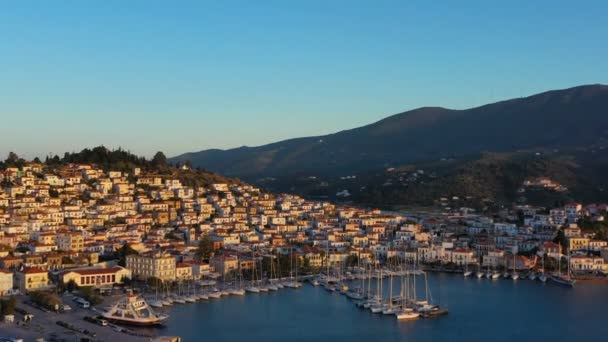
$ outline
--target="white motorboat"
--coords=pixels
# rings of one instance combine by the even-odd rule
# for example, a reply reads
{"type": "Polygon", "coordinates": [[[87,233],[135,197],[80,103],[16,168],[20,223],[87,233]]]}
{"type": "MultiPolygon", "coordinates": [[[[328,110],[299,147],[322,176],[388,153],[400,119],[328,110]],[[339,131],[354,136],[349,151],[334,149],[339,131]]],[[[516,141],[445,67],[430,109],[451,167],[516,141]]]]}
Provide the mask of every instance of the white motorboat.
{"type": "Polygon", "coordinates": [[[185,298],[184,298],[180,296],[175,296],[177,297],[173,297],[172,299],[174,303],[183,304],[187,303],[186,302],[185,298]]]}
{"type": "Polygon", "coordinates": [[[400,311],[401,309],[401,308],[397,306],[394,306],[390,307],[390,306],[381,312],[383,313],[381,314],[388,315],[393,315],[400,311]]]}
{"type": "Polygon", "coordinates": [[[222,294],[220,291],[213,291],[209,293],[208,294],[208,298],[213,299],[217,299],[221,298],[222,294]]]}
{"type": "Polygon", "coordinates": [[[385,310],[388,309],[388,305],[384,304],[375,304],[377,305],[370,306],[370,311],[373,313],[381,313],[385,310]]]}
{"type": "Polygon", "coordinates": [[[255,293],[259,293],[260,291],[260,289],[254,286],[251,286],[244,289],[248,292],[255,293]]]}
{"type": "Polygon", "coordinates": [[[164,304],[163,303],[161,300],[157,300],[151,299],[153,300],[149,300],[148,303],[151,307],[158,308],[162,308],[164,304]]]}
{"type": "Polygon", "coordinates": [[[241,288],[237,289],[231,289],[230,292],[232,295],[236,295],[241,296],[245,295],[246,291],[244,289],[240,289],[241,288]]]}
{"type": "Polygon", "coordinates": [[[411,320],[419,318],[420,314],[416,312],[409,308],[405,308],[395,313],[396,318],[399,320],[411,320]]]}

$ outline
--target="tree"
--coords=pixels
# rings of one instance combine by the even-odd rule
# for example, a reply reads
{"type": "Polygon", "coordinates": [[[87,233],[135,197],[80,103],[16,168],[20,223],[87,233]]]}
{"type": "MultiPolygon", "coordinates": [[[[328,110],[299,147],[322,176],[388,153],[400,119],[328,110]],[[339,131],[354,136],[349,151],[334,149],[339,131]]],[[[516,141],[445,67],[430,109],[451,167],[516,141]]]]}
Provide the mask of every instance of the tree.
{"type": "Polygon", "coordinates": [[[358,262],[358,258],[356,255],[352,255],[352,254],[348,256],[347,256],[344,263],[345,263],[345,266],[348,267],[356,266],[358,262]]]}
{"type": "Polygon", "coordinates": [[[563,230],[564,229],[559,229],[556,236],[553,241],[555,243],[557,243],[561,245],[563,251],[566,251],[568,245],[568,241],[563,230]]]}
{"type": "Polygon", "coordinates": [[[199,247],[197,251],[197,257],[201,259],[202,260],[208,260],[212,255],[214,251],[214,246],[213,242],[210,237],[206,233],[201,239],[199,243],[199,247]]]}
{"type": "Polygon", "coordinates": [[[76,283],[73,279],[70,279],[66,285],[65,287],[67,291],[71,293],[72,292],[77,289],[78,289],[78,285],[76,283]]]}
{"type": "Polygon", "coordinates": [[[86,300],[93,305],[97,305],[102,303],[103,302],[103,298],[97,294],[95,292],[93,288],[89,286],[87,287],[80,287],[79,291],[85,300],[86,300]]]}
{"type": "Polygon", "coordinates": [[[163,152],[159,151],[154,156],[152,160],[153,165],[157,166],[166,166],[167,164],[167,159],[163,152]]]}
{"type": "Polygon", "coordinates": [[[17,154],[13,152],[9,152],[8,156],[5,161],[6,164],[9,165],[14,165],[18,162],[19,158],[17,154]]]}
{"type": "Polygon", "coordinates": [[[2,315],[13,315],[15,311],[16,301],[15,297],[11,296],[10,298],[0,300],[0,307],[1,307],[0,311],[2,315]]]}
{"type": "Polygon", "coordinates": [[[137,254],[139,253],[127,244],[124,244],[121,248],[116,251],[116,256],[119,261],[118,260],[118,265],[124,267],[126,266],[126,257],[129,255],[137,254]]]}

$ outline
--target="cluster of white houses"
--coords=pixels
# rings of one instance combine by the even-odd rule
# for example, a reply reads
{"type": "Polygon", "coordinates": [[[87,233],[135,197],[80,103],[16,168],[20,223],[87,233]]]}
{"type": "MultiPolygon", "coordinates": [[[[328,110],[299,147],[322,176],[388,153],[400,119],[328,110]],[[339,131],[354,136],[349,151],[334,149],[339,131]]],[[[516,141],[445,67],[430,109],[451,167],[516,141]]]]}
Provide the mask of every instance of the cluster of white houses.
{"type": "Polygon", "coordinates": [[[581,230],[575,223],[582,217],[601,222],[606,216],[606,205],[584,205],[573,203],[546,211],[529,207],[512,208],[495,219],[473,214],[468,210],[415,218],[376,210],[337,206],[326,202],[310,201],[294,195],[265,193],[250,185],[221,183],[204,186],[186,186],[179,180],[178,171],[173,175],[148,174],[136,168],[128,173],[116,171],[105,172],[93,165],[77,164],[51,168],[43,164],[27,163],[20,168],[8,167],[0,175],[0,296],[15,288],[26,291],[50,287],[53,283],[73,281],[80,286],[110,286],[121,282],[126,278],[157,278],[164,281],[202,277],[210,272],[226,273],[238,268],[251,267],[251,251],[296,254],[314,267],[321,267],[326,261],[332,264],[342,263],[350,256],[356,256],[359,260],[386,259],[397,257],[416,263],[482,264],[497,267],[529,268],[536,266],[536,258],[512,254],[524,251],[534,251],[557,257],[563,254],[561,246],[552,242],[559,228],[564,230],[574,270],[606,271],[608,256],[607,242],[595,239],[592,233],[581,230]],[[199,242],[205,236],[210,237],[216,254],[206,263],[199,262],[195,255],[199,242]],[[126,245],[138,253],[126,257],[125,268],[110,262],[101,262],[126,245]],[[523,224],[515,225],[518,211],[523,213],[523,224]]]}

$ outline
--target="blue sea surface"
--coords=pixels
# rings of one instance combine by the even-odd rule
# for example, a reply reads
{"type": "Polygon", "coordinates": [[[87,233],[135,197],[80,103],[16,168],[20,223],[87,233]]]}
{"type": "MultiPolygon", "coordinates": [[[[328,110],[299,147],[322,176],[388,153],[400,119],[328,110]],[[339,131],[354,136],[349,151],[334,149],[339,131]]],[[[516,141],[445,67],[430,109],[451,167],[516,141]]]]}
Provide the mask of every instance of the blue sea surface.
{"type": "MultiPolygon", "coordinates": [[[[516,281],[504,279],[495,280],[468,278],[451,274],[430,274],[429,281],[433,302],[449,310],[449,315],[431,319],[420,319],[413,321],[399,321],[393,316],[374,314],[367,310],[358,309],[351,300],[338,293],[330,293],[320,287],[305,284],[298,290],[284,288],[276,292],[232,296],[204,301],[194,304],[176,304],[166,310],[170,315],[166,328],[161,329],[157,334],[181,336],[184,341],[362,341],[590,341],[608,341],[608,330],[605,325],[608,306],[608,283],[577,283],[575,288],[568,288],[549,283],[545,284],[525,279],[516,281]]],[[[417,290],[422,291],[424,283],[419,281],[417,290]]],[[[386,280],[384,288],[388,287],[386,280]]]]}

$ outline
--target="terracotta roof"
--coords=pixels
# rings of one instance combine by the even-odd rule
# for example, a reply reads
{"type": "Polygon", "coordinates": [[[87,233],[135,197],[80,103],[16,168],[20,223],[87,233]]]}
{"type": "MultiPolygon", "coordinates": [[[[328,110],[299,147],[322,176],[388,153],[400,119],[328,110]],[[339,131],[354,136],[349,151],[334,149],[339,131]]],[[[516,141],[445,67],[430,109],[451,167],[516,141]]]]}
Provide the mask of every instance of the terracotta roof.
{"type": "Polygon", "coordinates": [[[41,268],[37,267],[25,267],[22,273],[27,274],[43,273],[47,273],[47,271],[41,268]]]}
{"type": "Polygon", "coordinates": [[[72,270],[65,272],[68,273],[73,272],[82,275],[93,275],[100,274],[115,273],[123,269],[123,268],[116,266],[117,267],[108,268],[92,269],[88,269],[72,270]]]}

